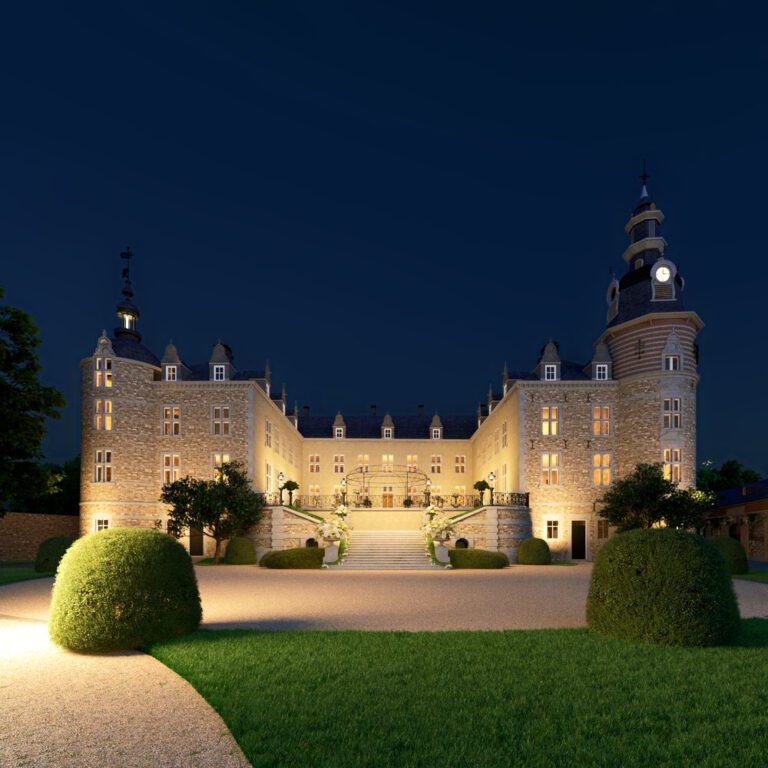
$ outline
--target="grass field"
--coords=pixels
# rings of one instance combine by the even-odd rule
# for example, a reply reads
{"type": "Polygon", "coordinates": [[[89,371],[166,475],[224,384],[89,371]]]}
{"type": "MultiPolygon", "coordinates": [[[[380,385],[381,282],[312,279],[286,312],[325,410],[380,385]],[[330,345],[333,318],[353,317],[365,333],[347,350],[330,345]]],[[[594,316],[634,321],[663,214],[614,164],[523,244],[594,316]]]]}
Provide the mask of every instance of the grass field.
{"type": "Polygon", "coordinates": [[[734,576],[734,578],[760,582],[768,584],[768,571],[754,571],[747,574],[743,574],[734,576]]]}
{"type": "Polygon", "coordinates": [[[768,683],[768,620],[744,620],[740,647],[704,649],[661,648],[608,639],[584,630],[418,633],[200,631],[188,637],[152,647],[149,652],[192,683],[222,716],[253,766],[417,767],[602,766],[759,766],[768,764],[768,709],[764,705],[768,683]]]}
{"type": "Polygon", "coordinates": [[[26,580],[49,576],[52,574],[42,574],[35,572],[33,568],[29,567],[2,567],[0,570],[0,586],[26,580]]]}

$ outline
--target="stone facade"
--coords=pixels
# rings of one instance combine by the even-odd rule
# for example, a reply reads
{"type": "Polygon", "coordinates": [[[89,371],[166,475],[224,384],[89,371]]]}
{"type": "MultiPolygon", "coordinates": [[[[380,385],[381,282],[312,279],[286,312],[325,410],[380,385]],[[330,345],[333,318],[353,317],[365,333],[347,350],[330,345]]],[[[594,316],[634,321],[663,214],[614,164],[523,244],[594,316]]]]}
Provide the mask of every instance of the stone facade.
{"type": "Polygon", "coordinates": [[[75,516],[7,512],[0,520],[0,562],[30,562],[35,560],[39,546],[45,540],[52,537],[67,536],[78,537],[79,519],[75,516]]]}

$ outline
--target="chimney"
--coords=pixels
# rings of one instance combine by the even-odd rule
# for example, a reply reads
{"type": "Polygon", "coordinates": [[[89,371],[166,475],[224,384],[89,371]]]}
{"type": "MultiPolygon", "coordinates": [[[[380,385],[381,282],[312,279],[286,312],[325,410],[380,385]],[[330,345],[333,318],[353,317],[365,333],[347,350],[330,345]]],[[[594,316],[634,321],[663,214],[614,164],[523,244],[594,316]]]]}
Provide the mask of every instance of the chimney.
{"type": "Polygon", "coordinates": [[[304,417],[306,418],[309,417],[310,409],[311,408],[307,405],[304,405],[303,408],[304,417]]]}
{"type": "Polygon", "coordinates": [[[371,416],[375,418],[377,414],[377,408],[376,404],[371,404],[370,407],[370,412],[371,416]]]}
{"type": "Polygon", "coordinates": [[[424,414],[424,408],[425,408],[424,404],[419,404],[418,407],[418,412],[419,416],[423,416],[424,414]]]}

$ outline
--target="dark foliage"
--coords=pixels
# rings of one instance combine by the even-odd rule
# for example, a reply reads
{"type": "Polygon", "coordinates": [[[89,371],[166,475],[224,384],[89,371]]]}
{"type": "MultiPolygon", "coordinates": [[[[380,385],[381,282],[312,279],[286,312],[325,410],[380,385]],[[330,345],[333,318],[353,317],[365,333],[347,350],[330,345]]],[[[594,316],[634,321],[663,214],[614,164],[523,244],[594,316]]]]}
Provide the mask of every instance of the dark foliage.
{"type": "Polygon", "coordinates": [[[255,564],[257,560],[253,543],[250,539],[243,537],[233,537],[227,544],[224,560],[229,564],[255,564]]]}
{"type": "Polygon", "coordinates": [[[47,539],[41,543],[38,549],[35,562],[35,571],[39,573],[47,573],[51,574],[55,573],[62,558],[66,552],[76,539],[72,537],[54,537],[47,539]]]}
{"type": "Polygon", "coordinates": [[[458,569],[499,569],[509,566],[509,561],[505,553],[471,548],[449,549],[450,562],[453,568],[458,569]]]}
{"type": "Polygon", "coordinates": [[[716,537],[708,539],[718,550],[725,560],[731,574],[735,575],[748,573],[749,569],[748,561],[746,553],[742,545],[733,538],[716,537]]]}
{"type": "Polygon", "coordinates": [[[552,560],[550,548],[545,540],[534,537],[522,540],[518,552],[518,563],[526,565],[546,565],[550,564],[552,560]]]}
{"type": "Polygon", "coordinates": [[[259,563],[261,567],[279,569],[312,569],[321,568],[325,551],[323,547],[304,547],[284,550],[274,550],[264,554],[259,563]]]}

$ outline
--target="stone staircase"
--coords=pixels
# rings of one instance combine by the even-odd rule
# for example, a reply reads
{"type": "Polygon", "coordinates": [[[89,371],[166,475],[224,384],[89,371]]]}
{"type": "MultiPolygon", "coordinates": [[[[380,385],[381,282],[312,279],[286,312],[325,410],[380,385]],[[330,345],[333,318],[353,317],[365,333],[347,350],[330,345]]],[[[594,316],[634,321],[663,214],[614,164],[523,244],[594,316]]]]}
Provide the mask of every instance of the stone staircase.
{"type": "Polygon", "coordinates": [[[408,530],[376,531],[353,530],[348,541],[347,555],[342,565],[337,567],[343,570],[431,570],[436,567],[431,565],[429,557],[426,553],[424,537],[420,531],[408,530]]]}

